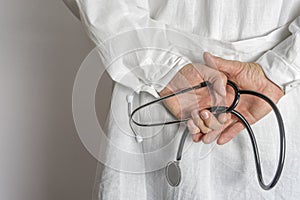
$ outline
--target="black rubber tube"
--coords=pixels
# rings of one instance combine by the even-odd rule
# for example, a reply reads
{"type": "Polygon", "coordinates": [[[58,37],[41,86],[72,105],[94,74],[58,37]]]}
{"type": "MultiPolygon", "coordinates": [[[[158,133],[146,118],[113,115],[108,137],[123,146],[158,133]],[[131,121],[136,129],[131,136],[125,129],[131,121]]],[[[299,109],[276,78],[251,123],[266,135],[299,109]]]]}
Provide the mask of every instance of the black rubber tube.
{"type": "Polygon", "coordinates": [[[185,122],[189,120],[189,118],[187,119],[176,120],[167,122],[159,123],[141,123],[134,120],[133,117],[139,110],[153,104],[160,102],[164,100],[172,97],[178,95],[183,94],[187,92],[205,87],[207,87],[212,84],[206,81],[201,83],[198,85],[194,86],[190,88],[184,89],[166,96],[160,98],[142,105],[134,110],[133,111],[130,116],[130,121],[131,121],[135,124],[142,127],[162,126],[166,125],[177,124],[183,122],[185,122]]]}
{"type": "Polygon", "coordinates": [[[273,188],[277,183],[281,175],[284,166],[286,147],[285,129],[284,128],[283,120],[279,111],[275,103],[270,99],[266,96],[260,93],[258,93],[254,91],[244,90],[239,91],[240,95],[245,94],[255,96],[260,98],[267,102],[272,108],[275,114],[278,123],[279,131],[280,142],[279,149],[280,149],[279,154],[279,158],[277,168],[275,174],[273,178],[269,184],[265,184],[262,173],[260,159],[259,155],[258,148],[255,136],[249,124],[246,120],[241,114],[234,110],[231,111],[234,115],[238,117],[245,126],[251,140],[255,160],[258,179],[260,186],[265,190],[269,190],[273,188]]]}
{"type": "Polygon", "coordinates": [[[188,128],[185,128],[185,129],[182,135],[179,145],[177,153],[176,160],[179,161],[181,160],[182,154],[183,149],[186,138],[189,132],[188,128]]]}

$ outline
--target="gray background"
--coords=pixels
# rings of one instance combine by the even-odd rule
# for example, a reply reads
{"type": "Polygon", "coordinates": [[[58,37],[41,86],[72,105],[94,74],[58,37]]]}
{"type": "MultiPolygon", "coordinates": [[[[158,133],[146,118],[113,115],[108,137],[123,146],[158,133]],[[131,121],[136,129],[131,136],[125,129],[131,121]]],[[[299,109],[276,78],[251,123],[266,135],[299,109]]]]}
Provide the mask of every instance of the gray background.
{"type": "MultiPolygon", "coordinates": [[[[0,200],[87,200],[91,199],[96,169],[96,161],[86,150],[80,141],[75,128],[72,116],[72,90],[74,79],[82,61],[92,49],[93,45],[86,36],[81,24],[70,12],[60,0],[11,0],[7,1],[1,0],[0,9],[0,89],[1,93],[0,104],[0,200]]],[[[97,103],[100,118],[105,118],[109,100],[96,97],[102,102],[97,103]]],[[[108,94],[110,90],[103,91],[106,86],[112,87],[107,75],[101,81],[100,94],[108,94]]]]}

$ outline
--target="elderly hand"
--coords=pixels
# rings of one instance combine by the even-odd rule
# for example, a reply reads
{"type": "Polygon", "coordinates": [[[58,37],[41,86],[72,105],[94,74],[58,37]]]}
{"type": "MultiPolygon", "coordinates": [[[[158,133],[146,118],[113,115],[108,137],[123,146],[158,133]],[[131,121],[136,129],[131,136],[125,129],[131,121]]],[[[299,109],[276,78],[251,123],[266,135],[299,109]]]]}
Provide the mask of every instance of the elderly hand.
{"type": "Polygon", "coordinates": [[[225,75],[207,66],[199,64],[188,64],[181,69],[168,84],[160,93],[160,96],[165,96],[172,93],[177,92],[183,89],[192,87],[199,84],[204,81],[209,81],[212,85],[214,91],[211,95],[207,87],[195,90],[182,94],[173,97],[165,100],[164,103],[170,112],[178,119],[182,119],[187,118],[192,116],[193,120],[189,120],[187,124],[190,131],[193,135],[193,141],[199,141],[203,133],[211,132],[215,129],[220,128],[222,123],[224,123],[227,119],[227,114],[223,114],[218,117],[218,120],[214,118],[210,118],[213,120],[208,120],[207,118],[210,114],[207,110],[199,111],[202,109],[217,105],[225,105],[226,88],[226,84],[227,80],[225,75]],[[205,124],[201,124],[202,120],[200,119],[200,115],[203,119],[207,119],[205,124]],[[192,122],[196,122],[197,126],[192,122]]]}
{"type": "MultiPolygon", "coordinates": [[[[207,65],[216,68],[226,75],[228,79],[236,83],[240,89],[247,90],[252,90],[263,94],[270,98],[273,102],[277,103],[282,96],[284,95],[283,91],[266,77],[260,65],[256,63],[249,63],[229,60],[225,60],[219,57],[215,57],[208,53],[206,53],[203,55],[207,65]]],[[[238,105],[235,109],[243,115],[247,120],[251,124],[253,124],[262,118],[271,111],[271,107],[267,103],[262,100],[258,98],[247,95],[242,95],[240,101],[238,105]]],[[[227,121],[223,131],[218,139],[218,144],[224,144],[228,142],[242,130],[244,129],[244,125],[240,122],[232,115],[230,120],[227,121]]],[[[226,98],[227,106],[231,104],[234,94],[230,87],[227,87],[227,94],[226,98]]],[[[205,119],[203,122],[205,123],[205,119]]]]}

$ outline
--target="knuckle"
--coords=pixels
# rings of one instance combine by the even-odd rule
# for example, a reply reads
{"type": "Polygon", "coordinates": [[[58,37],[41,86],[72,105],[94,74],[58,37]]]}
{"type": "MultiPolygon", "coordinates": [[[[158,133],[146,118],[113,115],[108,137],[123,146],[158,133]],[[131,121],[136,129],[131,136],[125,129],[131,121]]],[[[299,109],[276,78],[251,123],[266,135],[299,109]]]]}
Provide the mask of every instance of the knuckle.
{"type": "Polygon", "coordinates": [[[209,132],[212,130],[206,127],[203,127],[203,129],[201,129],[201,132],[205,134],[209,133],[209,132]]]}
{"type": "Polygon", "coordinates": [[[195,124],[199,127],[200,127],[204,126],[204,122],[199,118],[195,119],[195,124]]]}
{"type": "Polygon", "coordinates": [[[192,120],[188,120],[187,125],[188,128],[191,134],[195,134],[200,132],[200,129],[196,126],[192,120]]]}

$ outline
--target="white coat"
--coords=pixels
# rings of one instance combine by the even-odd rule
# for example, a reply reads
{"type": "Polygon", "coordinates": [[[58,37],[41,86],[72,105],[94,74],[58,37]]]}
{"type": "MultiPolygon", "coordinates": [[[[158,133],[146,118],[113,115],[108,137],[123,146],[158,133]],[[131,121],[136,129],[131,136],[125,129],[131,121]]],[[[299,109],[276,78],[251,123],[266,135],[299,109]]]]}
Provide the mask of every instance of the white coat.
{"type": "MultiPolygon", "coordinates": [[[[250,1],[228,0],[76,0],[79,7],[82,21],[87,33],[97,46],[102,60],[109,74],[115,82],[107,130],[111,142],[102,153],[106,155],[105,165],[99,167],[95,194],[97,199],[123,200],[198,199],[212,200],[225,199],[300,199],[300,136],[299,132],[300,108],[300,37],[300,0],[254,0],[250,1]],[[137,143],[129,127],[126,96],[136,91],[135,105],[151,100],[171,79],[178,70],[188,63],[195,62],[203,62],[201,54],[206,51],[226,59],[260,63],[267,77],[285,91],[285,95],[280,101],[278,105],[283,117],[286,128],[287,146],[285,167],[278,184],[272,191],[263,191],[258,185],[251,144],[246,131],[242,132],[226,145],[216,147],[210,152],[212,145],[197,144],[188,139],[181,164],[183,179],[178,188],[172,188],[166,183],[163,167],[175,157],[178,141],[183,128],[177,126],[157,128],[136,128],[144,138],[143,143],[137,143]]],[[[264,175],[267,183],[273,175],[277,164],[278,142],[278,134],[274,116],[270,114],[253,126],[259,145],[264,175]]],[[[163,120],[171,115],[159,106],[151,110],[151,119],[163,120]]],[[[148,118],[143,112],[139,118],[148,118]]]]}

